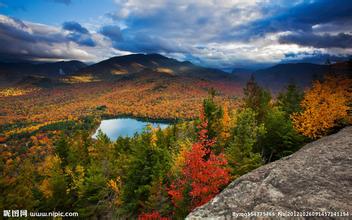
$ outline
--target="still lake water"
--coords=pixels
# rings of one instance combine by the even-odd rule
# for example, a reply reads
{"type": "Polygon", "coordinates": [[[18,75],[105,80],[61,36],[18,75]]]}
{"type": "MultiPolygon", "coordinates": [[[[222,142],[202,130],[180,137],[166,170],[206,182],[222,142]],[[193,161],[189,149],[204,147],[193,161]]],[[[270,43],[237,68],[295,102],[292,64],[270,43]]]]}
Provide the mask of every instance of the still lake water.
{"type": "Polygon", "coordinates": [[[120,136],[124,137],[128,136],[129,137],[133,136],[135,133],[139,133],[142,132],[145,127],[149,124],[150,124],[155,128],[159,126],[161,129],[165,128],[170,125],[167,123],[152,122],[148,122],[131,118],[118,118],[116,119],[112,119],[102,120],[100,125],[93,136],[91,137],[96,138],[97,135],[99,130],[99,129],[111,139],[109,140],[115,140],[120,136]]]}

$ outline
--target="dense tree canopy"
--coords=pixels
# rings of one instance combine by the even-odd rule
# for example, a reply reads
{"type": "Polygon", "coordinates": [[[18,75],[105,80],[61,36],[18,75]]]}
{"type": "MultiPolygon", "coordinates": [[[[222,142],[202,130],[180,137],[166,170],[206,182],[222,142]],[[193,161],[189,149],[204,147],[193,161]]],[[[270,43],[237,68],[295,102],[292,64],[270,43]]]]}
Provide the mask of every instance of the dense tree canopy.
{"type": "Polygon", "coordinates": [[[239,105],[231,105],[231,99],[225,101],[213,92],[198,105],[188,106],[196,109],[201,115],[191,120],[180,121],[164,129],[160,129],[147,126],[141,133],[131,137],[119,137],[116,141],[112,141],[101,132],[96,139],[91,139],[91,134],[96,128],[100,120],[101,112],[107,110],[102,107],[92,115],[51,122],[31,122],[29,128],[27,122],[2,125],[2,129],[9,132],[0,136],[1,151],[0,175],[1,194],[0,209],[25,209],[35,211],[43,211],[54,210],[79,212],[81,218],[163,219],[178,218],[182,219],[194,208],[208,201],[223,189],[231,181],[263,164],[279,159],[296,151],[311,138],[316,138],[333,131],[351,122],[351,79],[329,76],[322,82],[315,82],[312,88],[302,94],[297,87],[290,85],[275,99],[271,100],[271,94],[257,84],[253,78],[248,83],[244,91],[244,96],[239,105]]]}

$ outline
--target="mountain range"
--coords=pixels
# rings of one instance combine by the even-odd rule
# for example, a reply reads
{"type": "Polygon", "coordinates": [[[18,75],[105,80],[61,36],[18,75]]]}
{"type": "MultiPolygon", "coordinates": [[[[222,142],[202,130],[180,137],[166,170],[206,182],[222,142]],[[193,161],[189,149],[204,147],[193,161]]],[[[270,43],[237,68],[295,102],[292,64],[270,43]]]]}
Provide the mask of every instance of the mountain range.
{"type": "Polygon", "coordinates": [[[188,61],[181,62],[175,59],[170,58],[163,56],[159,54],[132,54],[130,55],[115,57],[105,60],[87,67],[81,69],[74,74],[77,75],[84,75],[86,74],[105,79],[106,78],[110,78],[116,76],[131,74],[135,74],[143,72],[153,72],[157,74],[161,74],[169,76],[180,76],[194,78],[200,78],[214,80],[219,79],[223,79],[231,76],[227,73],[217,69],[206,68],[195,65],[188,61]]]}
{"type": "Polygon", "coordinates": [[[253,75],[257,82],[262,86],[268,89],[276,91],[284,89],[285,86],[292,83],[297,85],[298,87],[303,88],[310,86],[311,82],[315,80],[322,80],[325,74],[330,73],[352,75],[352,62],[343,62],[335,63],[330,65],[326,65],[307,63],[294,63],[278,64],[271,67],[254,71],[249,70],[245,69],[237,69],[232,72],[235,76],[242,81],[248,81],[251,75],[253,75]]]}
{"type": "Polygon", "coordinates": [[[343,62],[330,65],[323,65],[308,63],[296,63],[280,64],[267,68],[255,71],[247,69],[234,69],[232,73],[228,73],[218,69],[202,67],[195,65],[188,61],[180,61],[157,54],[133,54],[129,55],[113,57],[91,65],[87,65],[79,61],[72,61],[49,63],[41,63],[37,64],[29,63],[8,63],[0,62],[0,85],[16,84],[37,83],[43,81],[49,83],[61,81],[63,79],[73,77],[89,77],[99,81],[107,81],[139,77],[150,77],[154,78],[163,77],[178,77],[190,79],[196,79],[212,81],[232,81],[244,84],[253,75],[260,85],[272,90],[280,90],[290,83],[294,83],[303,88],[310,85],[313,80],[322,79],[324,74],[331,72],[347,74],[352,74],[352,62],[343,62]]]}
{"type": "Polygon", "coordinates": [[[14,63],[6,62],[0,62],[0,86],[3,85],[22,83],[27,83],[35,79],[39,79],[50,80],[70,75],[82,68],[88,66],[84,63],[76,60],[70,61],[63,61],[51,63],[40,63],[18,62],[14,63]]]}

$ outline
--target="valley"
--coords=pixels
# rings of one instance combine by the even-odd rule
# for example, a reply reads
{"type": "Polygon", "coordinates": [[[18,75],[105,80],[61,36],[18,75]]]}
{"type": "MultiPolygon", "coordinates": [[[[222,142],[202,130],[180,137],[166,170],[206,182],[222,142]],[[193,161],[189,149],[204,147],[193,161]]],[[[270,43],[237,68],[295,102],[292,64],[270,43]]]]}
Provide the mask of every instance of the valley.
{"type": "MultiPolygon", "coordinates": [[[[84,218],[97,218],[101,216],[108,218],[156,219],[183,218],[193,209],[207,202],[216,195],[230,182],[260,166],[293,153],[306,143],[336,131],[350,123],[349,104],[352,97],[349,88],[351,81],[351,62],[343,62],[330,65],[296,64],[280,64],[263,70],[229,73],[175,60],[158,54],[134,54],[126,56],[115,57],[88,66],[78,61],[40,64],[7,65],[0,73],[1,82],[0,95],[0,147],[3,191],[7,196],[4,200],[8,208],[25,207],[36,211],[47,207],[68,211],[75,210],[84,218]],[[26,191],[25,196],[19,196],[17,191],[26,191]]],[[[0,203],[1,209],[5,203],[0,203]]]]}
{"type": "Polygon", "coordinates": [[[352,1],[340,0],[296,0],[292,1],[244,0],[181,1],[165,0],[150,1],[136,0],[88,0],[0,0],[0,211],[1,219],[40,219],[134,220],[231,219],[291,218],[310,219],[352,217],[351,135],[352,127],[352,1]]]}
{"type": "MultiPolygon", "coordinates": [[[[18,78],[17,82],[9,81],[7,85],[11,86],[12,92],[6,86],[1,89],[0,102],[2,107],[0,111],[0,125],[10,124],[19,121],[24,124],[56,122],[67,119],[76,119],[91,115],[109,117],[125,115],[155,119],[190,119],[196,117],[203,100],[208,94],[208,90],[212,88],[219,92],[218,99],[230,101],[231,105],[236,105],[236,100],[241,94],[242,87],[240,82],[233,80],[227,80],[228,75],[218,76],[209,74],[202,77],[191,75],[170,75],[147,67],[136,70],[123,70],[128,73],[115,75],[111,70],[105,73],[103,66],[93,74],[86,74],[89,69],[96,69],[95,65],[81,70],[85,73],[78,73],[66,76],[57,75],[50,78],[46,76],[26,75],[18,78]],[[38,84],[37,78],[41,79],[38,84]]],[[[171,64],[165,62],[166,57],[163,58],[164,65],[158,64],[158,68],[167,69],[167,67],[181,65],[181,69],[183,63],[172,60],[171,64]]],[[[148,62],[156,64],[158,60],[148,62]]],[[[130,68],[128,64],[122,67],[130,68]]],[[[104,62],[96,65],[104,65],[104,62]]]]}

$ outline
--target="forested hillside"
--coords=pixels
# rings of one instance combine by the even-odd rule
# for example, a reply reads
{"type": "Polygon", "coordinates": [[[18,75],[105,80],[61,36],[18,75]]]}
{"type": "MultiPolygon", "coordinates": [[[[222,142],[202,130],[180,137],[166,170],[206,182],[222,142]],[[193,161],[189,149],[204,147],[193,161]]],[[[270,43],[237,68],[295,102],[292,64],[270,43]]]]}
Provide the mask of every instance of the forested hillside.
{"type": "Polygon", "coordinates": [[[7,195],[1,199],[1,208],[14,209],[78,211],[82,218],[94,217],[99,218],[127,218],[154,219],[183,218],[194,208],[207,202],[217,194],[231,181],[260,166],[295,152],[304,144],[327,134],[332,133],[351,123],[351,117],[348,113],[351,107],[351,79],[328,75],[323,82],[316,81],[311,88],[303,93],[292,84],[275,99],[269,92],[258,85],[254,78],[247,83],[243,91],[243,98],[237,99],[237,104],[233,105],[213,89],[209,89],[206,97],[200,105],[191,108],[199,108],[198,116],[188,121],[181,121],[165,129],[146,127],[143,133],[130,137],[121,137],[111,142],[108,137],[101,133],[96,140],[90,137],[100,119],[101,113],[106,107],[102,107],[86,116],[70,118],[53,123],[35,124],[29,129],[11,129],[20,124],[4,124],[1,129],[9,131],[1,137],[1,175],[2,194],[7,195]]]}
{"type": "MultiPolygon", "coordinates": [[[[293,177],[310,174],[317,169],[325,173],[319,178],[299,178],[292,180],[272,174],[265,169],[288,159],[306,145],[336,133],[352,124],[352,0],[295,0],[291,1],[245,0],[178,1],[170,0],[36,0],[0,0],[0,210],[5,218],[72,218],[93,220],[128,219],[149,220],[184,219],[194,210],[210,201],[237,181],[245,183],[236,195],[241,195],[249,186],[255,192],[253,204],[244,196],[235,200],[247,206],[239,211],[247,214],[258,203],[263,204],[262,211],[269,212],[275,207],[265,203],[267,196],[282,202],[284,211],[295,212],[297,207],[307,207],[316,200],[318,204],[308,211],[349,211],[341,201],[351,194],[349,166],[335,166],[340,157],[342,163],[350,162],[348,152],[329,154],[324,146],[327,166],[320,166],[318,160],[323,152],[319,150],[280,170],[293,177]],[[287,192],[292,192],[292,182],[300,188],[315,186],[293,200],[280,197],[287,192]],[[244,179],[254,171],[254,180],[244,179]],[[265,184],[258,184],[264,175],[265,184]],[[321,189],[321,182],[330,187],[321,189]]],[[[224,212],[237,212],[232,203],[228,202],[224,212]]],[[[322,217],[318,212],[312,218],[322,217]]]]}

